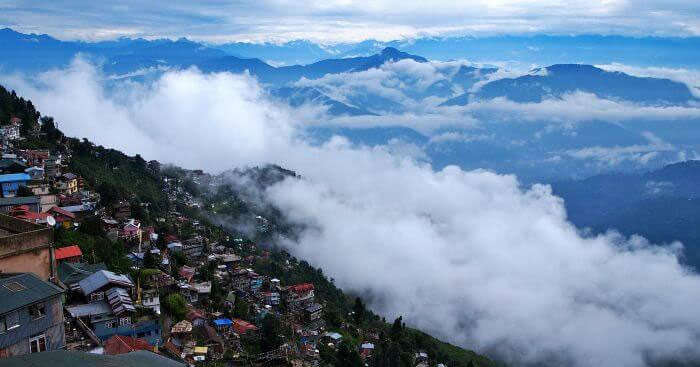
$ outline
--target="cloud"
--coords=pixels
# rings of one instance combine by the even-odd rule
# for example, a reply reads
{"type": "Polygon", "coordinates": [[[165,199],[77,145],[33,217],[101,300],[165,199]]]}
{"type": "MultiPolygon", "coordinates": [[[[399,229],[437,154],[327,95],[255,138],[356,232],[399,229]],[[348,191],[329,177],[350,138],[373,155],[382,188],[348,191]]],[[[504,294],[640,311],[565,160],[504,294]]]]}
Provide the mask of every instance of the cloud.
{"type": "Polygon", "coordinates": [[[659,0],[645,1],[605,0],[576,4],[554,0],[503,1],[479,0],[466,3],[443,0],[426,2],[389,0],[369,1],[318,1],[292,2],[288,0],[241,1],[208,0],[195,2],[176,0],[169,2],[167,6],[132,0],[113,1],[108,5],[86,1],[30,1],[0,4],[0,24],[17,27],[26,31],[43,31],[65,38],[94,39],[106,39],[124,36],[154,37],[158,36],[173,37],[189,36],[196,39],[219,42],[235,40],[280,41],[295,39],[307,39],[325,42],[358,41],[368,39],[389,40],[409,37],[463,34],[480,35],[531,33],[657,35],[690,36],[700,34],[700,7],[691,0],[663,1],[659,0]]]}
{"type": "Polygon", "coordinates": [[[642,67],[627,65],[619,63],[610,63],[612,64],[597,65],[597,67],[610,71],[619,71],[631,75],[641,77],[646,77],[663,78],[672,80],[686,84],[691,92],[697,97],[700,98],[700,70],[694,69],[659,67],[642,67]]]}
{"type": "Polygon", "coordinates": [[[593,237],[583,235],[567,221],[563,202],[545,185],[522,186],[515,177],[481,170],[465,171],[451,165],[439,171],[414,159],[412,151],[399,143],[374,147],[358,146],[336,136],[319,145],[304,140],[303,126],[287,109],[267,100],[255,80],[245,75],[203,74],[194,69],[166,72],[158,79],[146,84],[117,81],[107,89],[105,77],[87,63],[78,60],[68,69],[44,74],[33,80],[16,77],[5,81],[35,102],[45,114],[54,115],[67,132],[152,159],[214,170],[272,162],[297,171],[306,179],[289,179],[268,189],[265,196],[292,220],[312,224],[296,242],[285,241],[291,252],[320,266],[344,288],[374,294],[372,307],[390,318],[402,314],[409,323],[465,347],[489,351],[515,363],[540,363],[555,360],[579,367],[645,366],[648,359],[696,358],[700,332],[700,276],[677,263],[680,244],[659,248],[638,237],[625,238],[613,233],[593,237]]]}
{"type": "Polygon", "coordinates": [[[593,160],[600,164],[607,166],[616,166],[625,161],[629,161],[645,165],[651,160],[655,158],[662,152],[675,151],[677,148],[659,138],[650,132],[645,132],[642,134],[649,142],[649,144],[643,145],[604,147],[598,146],[566,151],[566,154],[573,158],[578,159],[593,160]]]}

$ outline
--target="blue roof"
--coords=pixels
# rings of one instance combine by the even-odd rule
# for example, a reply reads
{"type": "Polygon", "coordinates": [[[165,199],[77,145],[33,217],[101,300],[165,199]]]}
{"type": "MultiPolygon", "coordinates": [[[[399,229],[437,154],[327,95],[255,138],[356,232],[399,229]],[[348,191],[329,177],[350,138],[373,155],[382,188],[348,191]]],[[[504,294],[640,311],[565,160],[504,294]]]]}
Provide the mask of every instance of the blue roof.
{"type": "Polygon", "coordinates": [[[24,173],[16,173],[12,174],[6,174],[0,175],[0,183],[12,182],[27,181],[31,180],[31,178],[28,174],[24,173]]]}
{"type": "Polygon", "coordinates": [[[225,318],[220,318],[222,319],[217,319],[213,320],[214,324],[218,326],[223,326],[232,325],[232,320],[225,318]]]}

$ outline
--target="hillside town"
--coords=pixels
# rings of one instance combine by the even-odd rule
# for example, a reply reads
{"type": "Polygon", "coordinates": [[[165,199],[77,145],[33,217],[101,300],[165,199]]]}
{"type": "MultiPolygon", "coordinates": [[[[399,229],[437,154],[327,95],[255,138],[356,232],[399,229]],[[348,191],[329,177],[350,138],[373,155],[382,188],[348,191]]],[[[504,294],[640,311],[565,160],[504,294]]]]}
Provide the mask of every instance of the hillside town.
{"type": "MultiPolygon", "coordinates": [[[[361,298],[346,295],[318,270],[274,245],[272,233],[278,224],[219,178],[197,170],[185,170],[134,157],[63,136],[49,117],[32,122],[13,115],[0,129],[2,156],[0,163],[0,284],[0,358],[25,357],[45,351],[72,351],[109,356],[148,352],[173,362],[194,366],[274,365],[297,366],[479,366],[493,363],[485,357],[445,344],[404,325],[400,317],[391,324],[367,310],[361,298]],[[226,215],[244,217],[255,225],[252,233],[241,233],[215,222],[226,215]]],[[[275,168],[259,171],[256,179],[263,181],[290,171],[275,168]]]]}

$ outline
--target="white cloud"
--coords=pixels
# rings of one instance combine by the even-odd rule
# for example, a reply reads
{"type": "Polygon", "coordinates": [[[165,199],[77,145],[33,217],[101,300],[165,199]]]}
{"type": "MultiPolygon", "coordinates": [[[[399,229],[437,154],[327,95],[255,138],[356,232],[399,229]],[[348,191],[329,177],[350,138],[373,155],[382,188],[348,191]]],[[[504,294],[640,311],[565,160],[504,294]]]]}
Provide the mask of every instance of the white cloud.
{"type": "Polygon", "coordinates": [[[610,71],[619,71],[633,76],[644,77],[665,78],[686,84],[690,90],[696,97],[700,98],[700,70],[694,69],[659,67],[642,67],[627,65],[619,63],[611,63],[613,64],[597,65],[597,67],[610,71]]]}
{"type": "Polygon", "coordinates": [[[700,34],[699,7],[691,0],[662,1],[598,0],[579,4],[554,0],[477,0],[467,3],[443,0],[421,1],[380,0],[374,1],[315,1],[293,2],[284,0],[244,1],[233,2],[212,0],[195,2],[179,0],[170,1],[167,7],[146,2],[130,0],[113,1],[106,9],[102,3],[57,0],[49,2],[30,1],[1,5],[0,24],[11,25],[27,31],[40,29],[65,38],[96,39],[114,38],[121,35],[151,37],[159,36],[178,37],[187,35],[197,39],[219,42],[235,40],[282,41],[293,39],[309,39],[324,42],[355,41],[369,39],[388,40],[425,35],[429,36],[458,34],[481,35],[525,33],[663,35],[686,36],[700,34]]]}
{"type": "Polygon", "coordinates": [[[655,158],[662,152],[676,151],[676,147],[662,140],[650,132],[645,132],[642,134],[649,142],[649,144],[643,145],[638,145],[606,147],[598,146],[566,151],[566,154],[575,159],[589,160],[593,160],[603,165],[612,167],[618,165],[623,162],[628,161],[639,163],[645,165],[651,160],[655,158]]]}
{"type": "Polygon", "coordinates": [[[660,249],[637,237],[626,239],[614,234],[585,238],[567,221],[563,203],[545,186],[521,187],[516,178],[480,170],[467,172],[452,166],[439,171],[413,159],[411,154],[396,154],[392,147],[358,147],[338,136],[319,146],[301,139],[300,123],[282,107],[267,101],[254,80],[244,75],[216,74],[204,75],[195,70],[169,71],[152,84],[118,84],[105,92],[104,78],[87,63],[76,61],[69,69],[40,76],[38,85],[16,77],[8,82],[33,100],[45,114],[54,115],[68,134],[88,137],[100,143],[185,166],[218,169],[272,162],[297,170],[306,180],[288,180],[271,188],[266,195],[293,220],[314,224],[296,243],[287,243],[292,252],[320,266],[343,287],[373,293],[376,297],[371,306],[388,316],[405,315],[408,322],[465,347],[501,352],[508,359],[537,363],[558,356],[576,366],[614,367],[644,366],[647,358],[674,358],[697,357],[696,347],[700,333],[700,276],[679,265],[676,255],[679,245],[660,249]]]}

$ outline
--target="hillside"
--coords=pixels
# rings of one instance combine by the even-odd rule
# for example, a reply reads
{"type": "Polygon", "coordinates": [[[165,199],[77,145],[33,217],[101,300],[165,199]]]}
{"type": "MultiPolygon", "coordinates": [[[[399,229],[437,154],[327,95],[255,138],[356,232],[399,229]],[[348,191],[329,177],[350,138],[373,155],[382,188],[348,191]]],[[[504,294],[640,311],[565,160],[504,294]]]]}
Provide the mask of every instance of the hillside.
{"type": "MultiPolygon", "coordinates": [[[[361,298],[337,288],[322,270],[292,256],[283,248],[277,246],[273,240],[280,235],[294,236],[294,231],[274,207],[260,204],[251,198],[256,191],[283,179],[294,179],[298,177],[294,172],[275,166],[232,170],[218,176],[171,166],[163,167],[156,161],[147,162],[138,155],[131,157],[118,151],[64,136],[51,117],[42,117],[31,103],[0,86],[0,126],[8,123],[6,116],[22,116],[40,128],[40,133],[21,141],[20,148],[43,148],[53,152],[61,152],[69,161],[67,168],[84,179],[85,189],[97,191],[100,199],[96,213],[111,211],[112,205],[126,201],[130,203],[132,214],[143,226],[154,227],[157,233],[175,233],[183,237],[200,233],[219,243],[236,247],[237,255],[250,260],[252,268],[260,275],[278,278],[282,285],[310,283],[315,286],[317,301],[324,304],[323,318],[329,329],[344,336],[344,341],[336,348],[321,347],[319,359],[322,365],[360,366],[359,344],[370,335],[377,340],[375,352],[365,362],[372,366],[411,366],[417,352],[423,352],[433,361],[438,361],[449,366],[481,367],[498,365],[487,357],[440,341],[420,331],[406,326],[400,318],[391,323],[365,308],[361,298]],[[234,225],[248,219],[257,225],[256,229],[244,231],[234,225]],[[264,216],[265,226],[259,226],[258,216],[264,216]],[[243,186],[234,183],[244,181],[250,184],[243,186]]],[[[148,269],[138,269],[127,256],[133,243],[111,239],[100,225],[102,218],[97,215],[85,218],[79,227],[72,229],[59,229],[56,233],[56,246],[78,245],[91,264],[105,263],[109,270],[128,274],[139,280],[148,269]]],[[[262,322],[263,338],[243,341],[243,355],[224,354],[223,359],[242,358],[273,350],[282,343],[277,334],[283,331],[267,317],[262,322]],[[270,335],[265,334],[268,327],[278,331],[270,335]]],[[[203,266],[197,273],[197,277],[212,282],[212,299],[204,305],[210,310],[216,310],[224,304],[227,285],[218,282],[212,269],[203,266]]],[[[160,320],[164,323],[184,318],[184,312],[176,310],[169,295],[163,305],[166,317],[160,320]]],[[[250,311],[241,311],[238,301],[234,310],[227,310],[225,314],[243,318],[250,311]]],[[[195,265],[179,256],[171,258],[175,265],[195,265]]],[[[154,266],[154,260],[147,256],[143,266],[154,266]]],[[[211,362],[205,365],[218,366],[224,364],[211,362]]],[[[285,339],[286,343],[295,343],[296,339],[285,339]]],[[[161,239],[157,246],[164,247],[165,242],[161,239]]],[[[172,274],[177,276],[177,266],[172,274]]]]}

